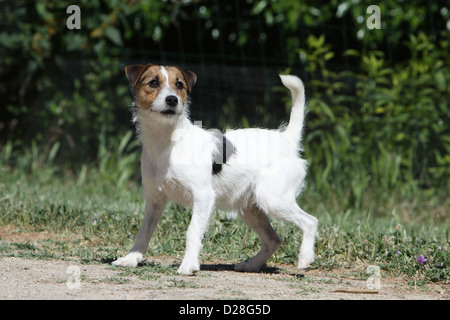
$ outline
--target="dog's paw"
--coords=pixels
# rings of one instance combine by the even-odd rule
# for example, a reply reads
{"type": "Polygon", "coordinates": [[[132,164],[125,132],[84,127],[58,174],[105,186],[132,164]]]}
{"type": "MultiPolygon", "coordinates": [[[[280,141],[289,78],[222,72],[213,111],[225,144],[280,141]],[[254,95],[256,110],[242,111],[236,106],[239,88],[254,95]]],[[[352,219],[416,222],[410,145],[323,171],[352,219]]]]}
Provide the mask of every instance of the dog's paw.
{"type": "Polygon", "coordinates": [[[298,269],[306,269],[310,268],[311,265],[314,261],[314,257],[300,257],[298,263],[298,269]]]}
{"type": "Polygon", "coordinates": [[[195,274],[196,272],[200,270],[200,266],[198,263],[194,264],[182,263],[178,269],[177,272],[178,274],[183,275],[191,276],[195,274]]]}
{"type": "Polygon", "coordinates": [[[113,262],[112,263],[113,266],[132,267],[137,267],[138,263],[142,261],[143,260],[143,256],[141,253],[137,252],[132,252],[130,253],[124,257],[120,258],[113,262]]]}
{"type": "Polygon", "coordinates": [[[238,272],[258,272],[261,270],[261,266],[260,265],[256,265],[249,262],[242,262],[244,263],[240,263],[235,266],[234,270],[238,272]]]}

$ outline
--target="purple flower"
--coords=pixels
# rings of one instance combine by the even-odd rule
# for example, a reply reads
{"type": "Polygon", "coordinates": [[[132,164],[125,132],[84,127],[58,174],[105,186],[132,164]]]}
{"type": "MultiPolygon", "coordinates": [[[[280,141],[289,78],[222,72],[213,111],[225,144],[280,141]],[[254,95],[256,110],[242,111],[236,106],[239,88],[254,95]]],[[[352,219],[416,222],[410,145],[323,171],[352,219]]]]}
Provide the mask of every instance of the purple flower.
{"type": "Polygon", "coordinates": [[[97,220],[94,220],[93,225],[96,226],[97,224],[97,220]]]}
{"type": "Polygon", "coordinates": [[[423,255],[418,256],[420,257],[416,256],[415,256],[417,260],[417,262],[421,265],[422,265],[428,261],[429,260],[425,257],[423,257],[423,255]]]}
{"type": "Polygon", "coordinates": [[[401,253],[401,251],[396,251],[398,252],[396,253],[400,255],[401,253]]]}

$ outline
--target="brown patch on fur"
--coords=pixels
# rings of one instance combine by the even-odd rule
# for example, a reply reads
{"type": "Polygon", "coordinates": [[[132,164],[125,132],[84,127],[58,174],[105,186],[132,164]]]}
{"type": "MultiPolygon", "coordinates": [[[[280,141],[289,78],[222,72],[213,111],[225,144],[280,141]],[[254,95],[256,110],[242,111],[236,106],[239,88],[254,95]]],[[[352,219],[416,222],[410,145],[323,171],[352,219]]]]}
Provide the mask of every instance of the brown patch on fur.
{"type": "Polygon", "coordinates": [[[136,82],[134,86],[136,90],[136,101],[139,107],[143,109],[149,109],[153,102],[157,98],[165,83],[165,78],[161,71],[160,66],[150,66],[141,73],[140,78],[136,82]],[[152,88],[149,84],[152,80],[156,80],[160,85],[156,88],[152,88]]]}
{"type": "Polygon", "coordinates": [[[186,80],[180,68],[176,67],[168,66],[169,67],[165,67],[169,77],[169,85],[177,94],[180,97],[183,104],[184,105],[188,98],[189,91],[189,84],[186,80]],[[178,87],[177,88],[177,83],[182,83],[182,88],[178,87]]]}
{"type": "Polygon", "coordinates": [[[179,70],[183,76],[186,84],[187,84],[187,89],[188,93],[190,93],[197,80],[197,77],[195,73],[191,71],[187,70],[184,70],[177,66],[172,67],[175,68],[179,70]]]}
{"type": "Polygon", "coordinates": [[[152,66],[152,64],[149,64],[145,65],[134,65],[126,66],[125,68],[125,72],[131,86],[135,86],[140,78],[142,74],[148,67],[152,66]]]}

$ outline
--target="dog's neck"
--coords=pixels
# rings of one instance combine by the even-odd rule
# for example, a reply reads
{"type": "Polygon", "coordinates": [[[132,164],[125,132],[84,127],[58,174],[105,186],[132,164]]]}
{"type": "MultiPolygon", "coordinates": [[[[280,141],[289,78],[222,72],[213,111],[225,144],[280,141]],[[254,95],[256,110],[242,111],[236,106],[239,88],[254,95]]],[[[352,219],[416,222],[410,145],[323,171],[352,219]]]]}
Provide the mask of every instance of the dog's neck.
{"type": "Polygon", "coordinates": [[[170,151],[174,143],[179,138],[175,137],[177,130],[187,129],[192,124],[188,118],[183,115],[178,116],[176,119],[168,119],[164,121],[166,119],[160,119],[163,121],[155,121],[154,116],[156,115],[151,115],[148,111],[139,109],[134,111],[134,122],[136,123],[139,137],[144,149],[151,154],[157,156],[170,151]]]}

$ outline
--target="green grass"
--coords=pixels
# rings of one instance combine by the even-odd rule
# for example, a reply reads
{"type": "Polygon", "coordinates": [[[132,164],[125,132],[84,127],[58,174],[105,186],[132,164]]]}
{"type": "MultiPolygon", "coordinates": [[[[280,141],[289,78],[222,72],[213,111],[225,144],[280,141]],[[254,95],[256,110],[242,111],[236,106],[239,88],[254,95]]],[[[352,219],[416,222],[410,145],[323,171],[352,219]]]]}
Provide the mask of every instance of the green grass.
{"type": "MultiPolygon", "coordinates": [[[[117,165],[110,161],[104,161],[98,166],[83,166],[79,175],[63,170],[31,153],[24,157],[29,159],[12,167],[5,161],[0,162],[0,227],[16,228],[16,232],[48,232],[51,236],[47,240],[31,241],[0,241],[0,255],[45,259],[80,259],[85,263],[107,263],[126,253],[132,246],[143,216],[143,205],[139,183],[131,173],[124,177],[120,172],[122,156],[117,157],[117,165]],[[114,184],[114,178],[119,178],[120,183],[114,184]]],[[[298,200],[304,209],[319,218],[320,223],[316,246],[316,260],[312,267],[323,270],[332,270],[359,265],[376,265],[393,276],[403,276],[417,285],[432,282],[446,283],[450,280],[450,261],[448,235],[448,200],[417,196],[407,199],[393,193],[389,195],[370,190],[365,194],[363,204],[357,208],[349,206],[343,190],[338,198],[335,193],[320,195],[311,185],[298,200]],[[422,255],[429,260],[424,264],[419,264],[416,257],[422,255]]],[[[202,261],[218,261],[223,260],[235,263],[252,257],[260,248],[259,238],[239,219],[229,219],[226,213],[217,212],[211,220],[208,231],[205,236],[202,261]]],[[[191,212],[175,205],[169,205],[151,241],[147,255],[163,255],[181,259],[185,246],[185,233],[190,220],[191,212]]],[[[295,264],[300,247],[301,232],[294,226],[273,220],[274,227],[285,242],[271,259],[270,263],[295,264]]],[[[175,274],[176,267],[164,267],[150,264],[136,270],[126,271],[113,281],[126,281],[127,272],[143,277],[152,277],[154,273],[175,274]]],[[[127,161],[131,164],[131,158],[138,162],[136,155],[128,155],[127,161]]]]}

